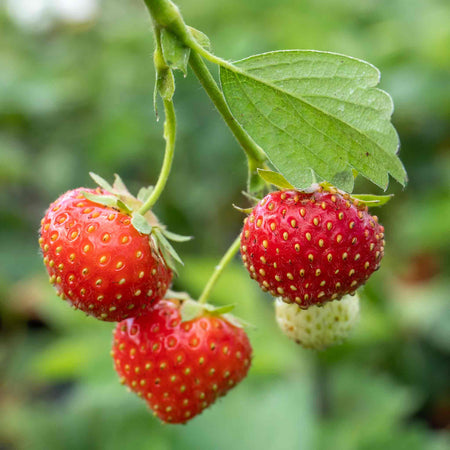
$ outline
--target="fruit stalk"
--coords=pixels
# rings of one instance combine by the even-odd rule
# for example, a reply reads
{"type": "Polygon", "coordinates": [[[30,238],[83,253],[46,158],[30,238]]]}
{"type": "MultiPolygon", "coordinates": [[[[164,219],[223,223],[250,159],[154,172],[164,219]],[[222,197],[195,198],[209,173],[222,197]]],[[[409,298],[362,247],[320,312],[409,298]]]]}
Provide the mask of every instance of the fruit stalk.
{"type": "Polygon", "coordinates": [[[155,204],[164,189],[168,179],[170,172],[174,155],[176,134],[176,119],[174,107],[172,101],[164,100],[165,119],[164,128],[164,137],[166,141],[165,153],[163,163],[158,180],[152,193],[147,200],[141,207],[138,212],[143,216],[155,204]]]}
{"type": "Polygon", "coordinates": [[[232,259],[238,251],[240,247],[240,234],[232,244],[227,251],[223,256],[219,263],[216,267],[212,275],[205,286],[203,291],[198,300],[198,302],[202,304],[206,303],[209,296],[215,284],[223,271],[227,265],[232,259]]]}
{"type": "Polygon", "coordinates": [[[234,118],[226,102],[223,94],[200,55],[205,57],[212,62],[221,66],[227,67],[231,70],[237,70],[233,65],[211,54],[198,44],[192,36],[183,19],[176,5],[168,0],[144,0],[153,20],[154,28],[166,28],[179,38],[181,42],[191,49],[191,53],[189,62],[190,66],[213,103],[247,156],[249,171],[249,191],[257,191],[261,184],[257,171],[258,168],[266,168],[267,157],[263,151],[253,140],[242,127],[234,118]]]}

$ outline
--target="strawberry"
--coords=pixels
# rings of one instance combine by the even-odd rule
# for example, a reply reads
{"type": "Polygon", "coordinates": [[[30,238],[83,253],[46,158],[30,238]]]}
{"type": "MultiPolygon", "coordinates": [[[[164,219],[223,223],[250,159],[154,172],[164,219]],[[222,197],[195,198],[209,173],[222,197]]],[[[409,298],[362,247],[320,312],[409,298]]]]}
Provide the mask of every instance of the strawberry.
{"type": "Polygon", "coordinates": [[[88,200],[85,195],[108,196],[109,193],[101,189],[96,190],[79,188],[62,195],[50,206],[41,222],[40,237],[39,241],[44,257],[44,262],[50,277],[50,281],[55,287],[59,295],[75,307],[99,319],[107,321],[119,321],[131,316],[139,315],[164,296],[171,282],[172,272],[166,265],[151,236],[139,232],[133,227],[130,216],[113,208],[88,200]]]}
{"type": "Polygon", "coordinates": [[[299,308],[297,304],[287,304],[279,297],[275,303],[276,319],[280,328],[288,337],[304,347],[311,349],[322,350],[330,346],[338,344],[345,340],[353,329],[357,322],[359,317],[359,300],[356,292],[354,296],[347,295],[340,300],[331,301],[321,306],[314,305],[306,310],[299,308]]]}
{"type": "Polygon", "coordinates": [[[302,308],[340,298],[344,295],[354,292],[358,287],[365,283],[372,273],[377,270],[384,252],[384,228],[378,224],[377,216],[371,216],[364,205],[357,200],[332,188],[328,190],[319,187],[310,192],[303,192],[292,190],[272,192],[262,199],[245,220],[241,240],[241,252],[243,261],[252,278],[256,280],[264,291],[268,291],[274,296],[281,296],[287,302],[295,302],[302,308]]]}
{"type": "Polygon", "coordinates": [[[176,300],[162,300],[146,315],[120,322],[115,329],[112,353],[116,370],[121,378],[121,382],[145,400],[153,411],[165,423],[184,423],[199,414],[219,397],[224,395],[247,375],[250,365],[252,350],[249,340],[244,330],[233,325],[223,316],[214,316],[206,311],[192,320],[182,322],[180,310],[180,302],[176,300]]]}

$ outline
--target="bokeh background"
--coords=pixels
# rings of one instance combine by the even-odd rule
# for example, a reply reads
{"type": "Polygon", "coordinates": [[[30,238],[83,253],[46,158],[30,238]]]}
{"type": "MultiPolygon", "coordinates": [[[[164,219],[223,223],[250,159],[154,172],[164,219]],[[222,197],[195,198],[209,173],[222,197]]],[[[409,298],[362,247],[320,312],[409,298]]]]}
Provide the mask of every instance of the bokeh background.
{"type": "MultiPolygon", "coordinates": [[[[51,290],[38,250],[37,235],[40,219],[49,203],[64,191],[80,186],[93,186],[87,172],[93,171],[111,180],[117,171],[134,191],[155,181],[163,156],[162,123],[156,123],[152,107],[153,73],[151,23],[141,0],[0,0],[0,449],[67,450],[92,449],[209,450],[234,449],[293,450],[450,449],[450,310],[449,306],[450,214],[450,75],[450,3],[444,0],[179,0],[186,21],[209,35],[216,53],[231,60],[261,52],[286,48],[310,48],[344,53],[370,61],[382,71],[381,87],[393,96],[396,107],[393,120],[402,139],[401,156],[411,178],[406,191],[393,182],[388,191],[397,196],[377,213],[386,227],[387,248],[384,263],[362,292],[362,318],[352,338],[346,344],[317,354],[300,348],[279,333],[274,322],[271,300],[260,292],[236,259],[221,279],[212,298],[218,303],[237,303],[236,312],[257,326],[250,333],[256,356],[248,379],[187,426],[163,426],[150,414],[144,403],[119,384],[109,354],[113,324],[98,322],[68,308],[51,290]]],[[[246,174],[244,155],[190,72],[187,78],[177,77],[176,103],[179,125],[177,151],[172,177],[155,211],[174,232],[196,236],[194,241],[176,246],[186,262],[174,287],[198,296],[215,263],[241,228],[242,216],[230,204],[247,204],[241,194],[246,174]]],[[[362,180],[357,183],[358,192],[378,192],[377,188],[362,180]]]]}

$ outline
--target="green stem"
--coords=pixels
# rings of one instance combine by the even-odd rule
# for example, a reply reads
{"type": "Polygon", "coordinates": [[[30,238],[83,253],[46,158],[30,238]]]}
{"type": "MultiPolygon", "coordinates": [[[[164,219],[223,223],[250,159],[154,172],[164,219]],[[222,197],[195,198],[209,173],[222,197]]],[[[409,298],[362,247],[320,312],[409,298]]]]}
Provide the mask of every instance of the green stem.
{"type": "Polygon", "coordinates": [[[251,166],[255,165],[259,166],[267,160],[266,156],[260,147],[259,147],[234,118],[226,102],[222,92],[205,64],[199,55],[194,50],[191,54],[189,62],[190,66],[199,80],[208,95],[241,146],[246,154],[250,162],[257,164],[250,164],[251,166]]]}
{"type": "Polygon", "coordinates": [[[164,126],[164,136],[166,143],[164,159],[158,180],[151,195],[138,211],[139,214],[144,215],[155,204],[165,187],[171,168],[175,149],[176,127],[176,119],[174,107],[172,101],[164,100],[165,121],[164,126]]]}
{"type": "Polygon", "coordinates": [[[206,302],[215,284],[220,276],[227,265],[233,258],[238,251],[240,247],[240,234],[232,244],[222,258],[219,263],[216,267],[212,275],[205,286],[203,291],[198,300],[198,302],[202,304],[206,302]]]}
{"type": "Polygon", "coordinates": [[[232,64],[212,54],[202,47],[193,37],[182,17],[177,6],[169,0],[144,0],[156,27],[164,27],[178,37],[182,43],[191,49],[190,66],[226,123],[246,154],[248,159],[249,175],[249,190],[252,191],[258,190],[258,186],[261,182],[257,173],[258,168],[267,168],[266,164],[267,158],[264,152],[253,140],[242,127],[234,118],[225,100],[224,96],[200,55],[211,62],[234,72],[240,72],[240,70],[232,64]]]}

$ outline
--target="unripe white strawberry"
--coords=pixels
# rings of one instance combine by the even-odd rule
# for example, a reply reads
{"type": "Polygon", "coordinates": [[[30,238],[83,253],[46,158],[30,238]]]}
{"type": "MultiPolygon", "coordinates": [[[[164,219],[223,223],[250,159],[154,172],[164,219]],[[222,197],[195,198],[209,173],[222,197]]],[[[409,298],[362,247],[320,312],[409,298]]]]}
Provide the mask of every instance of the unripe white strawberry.
{"type": "Polygon", "coordinates": [[[283,333],[296,342],[306,348],[322,350],[330,346],[338,344],[346,339],[354,327],[359,317],[359,299],[357,293],[354,296],[348,295],[339,300],[332,301],[327,303],[322,306],[312,306],[307,309],[302,309],[295,303],[291,304],[285,303],[281,298],[277,298],[275,304],[276,318],[277,322],[283,333]]]}

